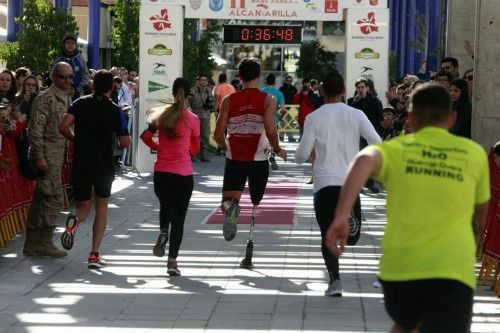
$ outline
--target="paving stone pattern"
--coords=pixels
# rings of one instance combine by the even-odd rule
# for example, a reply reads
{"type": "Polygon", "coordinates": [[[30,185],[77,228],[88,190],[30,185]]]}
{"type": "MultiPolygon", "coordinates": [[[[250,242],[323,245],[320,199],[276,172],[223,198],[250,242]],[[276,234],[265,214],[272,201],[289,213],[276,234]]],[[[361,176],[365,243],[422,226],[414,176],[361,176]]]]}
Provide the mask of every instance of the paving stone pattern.
{"type": "MultiPolygon", "coordinates": [[[[24,257],[22,251],[24,236],[20,236],[0,252],[0,332],[156,332],[340,332],[388,332],[391,322],[384,309],[382,291],[372,286],[376,278],[380,253],[379,242],[386,223],[384,194],[373,195],[369,193],[363,194],[363,211],[366,218],[362,228],[362,237],[357,245],[349,248],[340,260],[342,282],[344,293],[342,298],[324,297],[323,293],[327,286],[327,278],[320,250],[320,233],[315,221],[312,203],[312,186],[304,184],[310,179],[311,166],[279,161],[279,171],[271,171],[271,176],[292,177],[301,181],[293,225],[258,225],[255,238],[254,271],[240,269],[238,265],[244,255],[248,225],[241,225],[234,241],[224,242],[220,225],[209,225],[200,223],[219,205],[224,158],[212,156],[212,163],[195,163],[195,187],[185,226],[184,237],[178,260],[182,276],[169,278],[166,272],[166,259],[152,256],[152,247],[158,235],[158,204],[153,192],[152,177],[129,174],[115,180],[109,212],[109,224],[101,251],[109,266],[99,271],[88,270],[86,264],[90,243],[91,222],[78,229],[75,245],[67,258],[59,259],[24,257]]],[[[476,298],[473,332],[500,332],[500,302],[494,297],[488,286],[479,285],[476,298]]],[[[297,144],[286,144],[291,156],[297,144]]],[[[62,212],[58,221],[61,226],[68,212],[62,212]]],[[[63,229],[58,229],[57,241],[63,229]]]]}

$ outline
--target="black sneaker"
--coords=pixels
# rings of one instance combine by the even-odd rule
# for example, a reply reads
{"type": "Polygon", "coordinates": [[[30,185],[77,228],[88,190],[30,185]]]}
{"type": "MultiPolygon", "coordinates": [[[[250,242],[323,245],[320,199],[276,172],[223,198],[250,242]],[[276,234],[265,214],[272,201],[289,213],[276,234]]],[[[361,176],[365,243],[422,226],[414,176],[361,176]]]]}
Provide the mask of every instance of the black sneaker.
{"type": "Polygon", "coordinates": [[[64,231],[62,235],[61,236],[61,243],[63,248],[67,250],[71,250],[74,244],[74,235],[78,227],[78,220],[76,216],[72,214],[69,214],[66,221],[66,226],[64,231]]]}
{"type": "Polygon", "coordinates": [[[181,274],[180,270],[178,268],[177,261],[168,261],[167,264],[167,272],[169,275],[170,276],[180,276],[181,274]]]}
{"type": "Polygon", "coordinates": [[[168,240],[168,230],[166,230],[162,229],[155,245],[153,248],[153,254],[158,257],[162,257],[166,254],[165,253],[166,244],[168,240]]]}
{"type": "Polygon", "coordinates": [[[380,190],[373,179],[369,179],[366,184],[365,187],[371,191],[372,193],[377,194],[381,191],[380,190]]]}

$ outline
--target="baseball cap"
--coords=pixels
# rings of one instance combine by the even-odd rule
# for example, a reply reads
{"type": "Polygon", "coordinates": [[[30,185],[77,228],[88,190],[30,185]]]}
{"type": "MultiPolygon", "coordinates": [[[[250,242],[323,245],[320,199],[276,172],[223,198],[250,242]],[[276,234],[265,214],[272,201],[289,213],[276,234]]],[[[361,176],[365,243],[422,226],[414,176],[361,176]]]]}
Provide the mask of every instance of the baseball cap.
{"type": "Polygon", "coordinates": [[[75,34],[67,32],[66,34],[65,32],[64,38],[63,36],[62,43],[63,43],[67,40],[74,40],[72,41],[77,42],[78,37],[75,34]]]}

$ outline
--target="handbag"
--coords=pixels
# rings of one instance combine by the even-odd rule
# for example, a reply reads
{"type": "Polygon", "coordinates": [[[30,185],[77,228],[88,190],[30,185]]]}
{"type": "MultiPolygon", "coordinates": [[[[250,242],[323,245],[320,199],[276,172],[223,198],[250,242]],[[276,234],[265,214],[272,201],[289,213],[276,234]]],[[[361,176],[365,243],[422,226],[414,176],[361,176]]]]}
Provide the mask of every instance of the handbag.
{"type": "Polygon", "coordinates": [[[33,164],[28,157],[29,146],[28,133],[26,127],[21,133],[15,140],[16,148],[18,153],[19,165],[19,171],[23,177],[29,180],[34,180],[38,177],[38,172],[36,168],[33,164]]]}

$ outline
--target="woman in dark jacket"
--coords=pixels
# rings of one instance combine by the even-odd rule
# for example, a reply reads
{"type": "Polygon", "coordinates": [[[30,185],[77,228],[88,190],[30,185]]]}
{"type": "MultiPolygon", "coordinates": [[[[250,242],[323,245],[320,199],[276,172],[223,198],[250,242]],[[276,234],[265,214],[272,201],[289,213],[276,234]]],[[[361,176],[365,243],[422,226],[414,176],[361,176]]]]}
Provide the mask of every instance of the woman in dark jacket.
{"type": "Polygon", "coordinates": [[[29,124],[31,107],[34,99],[39,93],[39,83],[36,77],[32,75],[28,75],[23,81],[21,85],[20,90],[15,99],[16,110],[18,112],[26,117],[26,126],[29,124]]]}
{"type": "Polygon", "coordinates": [[[453,134],[468,138],[471,138],[471,114],[472,108],[468,90],[467,82],[462,79],[456,79],[451,82],[449,90],[451,98],[453,105],[453,111],[457,112],[457,119],[455,125],[449,130],[453,134]]]}

